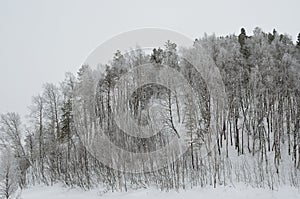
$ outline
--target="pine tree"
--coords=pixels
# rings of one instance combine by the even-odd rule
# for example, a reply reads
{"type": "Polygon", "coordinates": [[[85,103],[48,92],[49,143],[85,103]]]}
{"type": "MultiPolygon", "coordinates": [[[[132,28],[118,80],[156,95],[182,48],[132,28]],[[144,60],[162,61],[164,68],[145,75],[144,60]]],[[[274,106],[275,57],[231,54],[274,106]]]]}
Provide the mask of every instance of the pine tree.
{"type": "Polygon", "coordinates": [[[169,40],[165,43],[165,48],[163,58],[163,64],[168,65],[166,66],[171,67],[177,70],[179,70],[179,60],[177,52],[177,45],[169,40]]]}
{"type": "Polygon", "coordinates": [[[245,41],[247,37],[246,32],[244,28],[241,28],[241,32],[238,37],[238,41],[239,41],[241,47],[243,47],[245,45],[245,41]]]}
{"type": "Polygon", "coordinates": [[[244,28],[242,28],[241,31],[240,35],[238,36],[238,40],[240,44],[240,52],[245,56],[243,57],[248,58],[250,56],[248,46],[247,48],[246,41],[248,37],[246,34],[246,32],[244,28]]]}
{"type": "Polygon", "coordinates": [[[157,48],[154,48],[152,53],[151,55],[150,62],[153,63],[158,64],[162,64],[163,58],[163,50],[161,48],[155,49],[157,48]]]}
{"type": "Polygon", "coordinates": [[[65,102],[64,103],[62,109],[61,127],[61,131],[62,131],[60,135],[59,140],[62,142],[67,141],[68,143],[71,137],[72,129],[71,127],[73,122],[72,111],[72,106],[71,99],[69,99],[65,102]]]}

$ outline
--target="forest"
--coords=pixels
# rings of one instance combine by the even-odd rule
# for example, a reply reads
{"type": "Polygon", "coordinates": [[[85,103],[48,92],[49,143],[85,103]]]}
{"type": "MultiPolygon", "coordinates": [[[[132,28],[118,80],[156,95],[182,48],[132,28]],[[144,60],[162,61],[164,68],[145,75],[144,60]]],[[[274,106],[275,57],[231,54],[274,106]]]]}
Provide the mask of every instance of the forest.
{"type": "Polygon", "coordinates": [[[17,112],[2,113],[0,119],[0,196],[7,198],[19,189],[38,184],[52,185],[59,182],[69,187],[79,187],[86,190],[99,186],[105,187],[109,191],[126,191],[132,189],[155,187],[160,190],[177,190],[209,186],[223,186],[241,182],[254,187],[265,187],[271,189],[284,185],[300,187],[300,32],[295,43],[288,34],[279,34],[275,29],[269,33],[256,27],[250,35],[243,27],[238,35],[233,34],[225,36],[208,35],[195,39],[192,47],[182,48],[171,41],[166,41],[164,45],[155,47],[149,52],[138,48],[126,52],[116,51],[109,63],[99,63],[101,70],[83,64],[76,74],[68,72],[59,84],[45,83],[40,94],[32,97],[32,102],[29,106],[26,121],[17,112]],[[143,164],[144,159],[135,159],[135,154],[150,154],[170,144],[170,140],[182,138],[186,150],[179,156],[170,152],[159,154],[160,158],[151,160],[151,165],[143,164]],[[202,71],[197,70],[196,65],[216,66],[220,76],[212,76],[208,83],[202,71]],[[111,154],[112,146],[101,140],[106,139],[129,153],[111,154]],[[210,88],[210,84],[214,84],[221,80],[224,89],[215,93],[210,88]],[[222,99],[214,99],[212,95],[225,91],[222,99]],[[164,78],[174,82],[168,86],[162,85],[164,78]],[[142,130],[149,134],[142,137],[135,136],[142,130]],[[226,101],[226,107],[219,104],[219,100],[226,101]],[[107,162],[101,161],[99,157],[106,158],[107,162]],[[158,72],[163,78],[156,77],[158,72]],[[143,84],[146,80],[153,83],[143,84]],[[132,125],[133,120],[137,126],[132,125]]]}

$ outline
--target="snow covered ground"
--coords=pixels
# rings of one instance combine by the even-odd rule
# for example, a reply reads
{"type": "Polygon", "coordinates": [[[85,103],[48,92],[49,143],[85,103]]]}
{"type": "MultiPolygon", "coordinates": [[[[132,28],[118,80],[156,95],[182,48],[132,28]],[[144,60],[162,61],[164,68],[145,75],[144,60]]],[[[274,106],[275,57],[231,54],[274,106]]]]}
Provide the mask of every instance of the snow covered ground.
{"type": "Polygon", "coordinates": [[[214,188],[210,187],[202,188],[196,188],[189,190],[182,190],[178,192],[174,191],[165,192],[154,189],[144,189],[126,192],[118,192],[112,193],[110,192],[104,193],[96,189],[88,191],[84,191],[79,189],[74,189],[64,188],[59,185],[55,185],[50,187],[42,186],[36,186],[22,191],[21,199],[86,199],[84,198],[93,199],[99,198],[108,199],[155,199],[165,199],[163,198],[181,199],[185,198],[192,199],[211,199],[215,198],[230,199],[267,199],[271,198],[280,199],[300,199],[300,190],[295,188],[289,187],[281,187],[280,189],[272,191],[268,189],[256,188],[248,187],[244,185],[240,185],[214,188]]]}

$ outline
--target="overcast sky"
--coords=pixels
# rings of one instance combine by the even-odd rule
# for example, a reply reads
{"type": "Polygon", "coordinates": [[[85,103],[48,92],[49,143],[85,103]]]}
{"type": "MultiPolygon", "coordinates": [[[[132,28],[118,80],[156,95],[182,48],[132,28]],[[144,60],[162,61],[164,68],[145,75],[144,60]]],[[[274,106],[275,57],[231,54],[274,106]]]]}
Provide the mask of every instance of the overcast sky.
{"type": "Polygon", "coordinates": [[[19,112],[24,116],[31,101],[31,96],[39,93],[42,89],[42,84],[46,82],[58,82],[63,80],[65,72],[76,72],[89,54],[94,49],[100,44],[115,35],[133,29],[149,27],[165,28],[180,32],[192,38],[203,36],[205,31],[209,34],[224,35],[231,33],[239,33],[241,27],[244,27],[249,35],[257,25],[265,31],[271,31],[274,27],[281,33],[287,33],[295,39],[300,30],[300,0],[253,0],[249,1],[235,0],[207,0],[203,1],[177,0],[146,0],[121,0],[117,1],[111,0],[103,1],[99,0],[95,1],[84,0],[80,1],[72,0],[67,1],[59,0],[42,1],[38,0],[0,0],[0,113],[11,111],[19,112]]]}

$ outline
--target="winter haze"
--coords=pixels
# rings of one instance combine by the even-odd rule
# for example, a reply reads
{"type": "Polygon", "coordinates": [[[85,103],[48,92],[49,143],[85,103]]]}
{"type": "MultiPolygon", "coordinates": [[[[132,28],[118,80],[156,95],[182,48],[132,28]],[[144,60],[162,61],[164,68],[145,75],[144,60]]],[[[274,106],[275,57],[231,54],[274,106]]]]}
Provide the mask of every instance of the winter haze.
{"type": "Polygon", "coordinates": [[[258,198],[300,198],[300,57],[299,0],[205,1],[144,1],[140,0],[110,1],[71,0],[67,1],[0,0],[0,194],[0,199],[17,199],[106,198],[110,199],[125,198],[209,198],[258,198]]]}
{"type": "Polygon", "coordinates": [[[284,1],[276,0],[253,0],[249,1],[231,0],[221,1],[217,0],[201,1],[161,1],[157,0],[147,1],[130,0],[126,1],[93,1],[89,0],[85,1],[71,0],[61,1],[55,0],[51,1],[27,0],[29,1],[0,0],[0,22],[1,26],[0,37],[0,59],[1,63],[0,84],[1,97],[0,102],[0,112],[14,111],[20,112],[22,116],[26,115],[27,107],[31,100],[31,96],[40,92],[42,88],[42,84],[46,82],[57,82],[63,79],[65,71],[76,72],[89,54],[94,49],[103,42],[117,34],[134,29],[148,27],[166,28],[183,33],[192,39],[203,36],[204,32],[209,34],[224,35],[232,33],[238,33],[241,27],[245,27],[249,34],[257,25],[266,31],[272,31],[274,27],[280,32],[285,32],[292,36],[294,41],[300,29],[297,20],[300,16],[299,11],[300,2],[296,0],[288,0],[284,1]]]}

